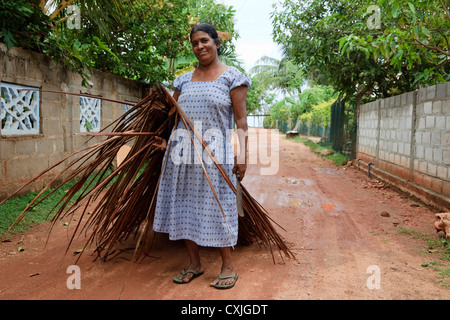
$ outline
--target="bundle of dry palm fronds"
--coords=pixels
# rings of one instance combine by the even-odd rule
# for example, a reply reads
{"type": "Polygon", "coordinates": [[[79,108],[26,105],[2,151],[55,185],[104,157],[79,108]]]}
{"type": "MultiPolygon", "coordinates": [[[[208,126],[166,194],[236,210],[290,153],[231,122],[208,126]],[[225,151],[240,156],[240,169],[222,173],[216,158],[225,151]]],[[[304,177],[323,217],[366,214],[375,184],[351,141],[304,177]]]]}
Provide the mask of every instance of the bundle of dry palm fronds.
{"type": "MultiPolygon", "coordinates": [[[[65,166],[43,190],[35,197],[10,228],[7,233],[36,206],[51,194],[69,181],[76,181],[54,208],[55,213],[51,227],[62,218],[72,214],[77,210],[82,210],[69,243],[67,250],[76,236],[89,229],[91,231],[87,237],[86,246],[95,245],[98,255],[105,260],[118,242],[133,236],[138,238],[136,247],[141,253],[149,249],[148,245],[140,246],[141,240],[150,238],[158,188],[161,172],[168,157],[164,158],[164,153],[156,147],[158,136],[168,140],[172,131],[179,120],[198,135],[187,117],[173,98],[163,86],[159,85],[152,89],[150,94],[112,124],[98,133],[86,133],[89,135],[106,137],[102,141],[74,152],[35,177],[27,185],[66,161],[65,166]],[[131,146],[128,155],[115,169],[111,169],[119,151],[125,145],[131,146]],[[88,207],[95,201],[94,209],[87,213],[88,207]],[[112,132],[104,132],[112,127],[112,132]],[[45,193],[51,187],[52,192],[45,193]]],[[[239,244],[250,244],[256,241],[265,245],[272,251],[274,247],[289,258],[294,256],[272,224],[272,220],[264,209],[243,187],[243,199],[244,216],[239,218],[239,244]]],[[[214,161],[217,167],[234,192],[235,188],[202,139],[198,137],[214,161]]],[[[12,197],[26,185],[7,198],[12,197]]]]}

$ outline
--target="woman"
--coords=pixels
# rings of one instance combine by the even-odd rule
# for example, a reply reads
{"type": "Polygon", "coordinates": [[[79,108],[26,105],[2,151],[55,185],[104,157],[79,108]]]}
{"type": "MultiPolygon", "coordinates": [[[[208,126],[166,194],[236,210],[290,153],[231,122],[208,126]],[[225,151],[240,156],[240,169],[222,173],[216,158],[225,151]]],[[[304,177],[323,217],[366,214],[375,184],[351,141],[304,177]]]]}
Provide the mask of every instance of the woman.
{"type": "MultiPolygon", "coordinates": [[[[184,126],[181,121],[170,137],[171,145],[166,166],[163,171],[158,193],[153,230],[157,232],[169,233],[170,240],[184,240],[190,259],[189,265],[174,277],[174,282],[181,284],[187,283],[204,272],[199,255],[199,246],[218,247],[222,258],[222,268],[217,278],[210,284],[214,287],[224,289],[233,287],[238,277],[233,268],[230,247],[236,246],[238,234],[238,216],[235,195],[218,170],[207,156],[202,157],[206,170],[219,200],[219,206],[198,159],[197,149],[203,156],[203,148],[198,143],[192,144],[188,135],[183,134],[184,126]]],[[[247,119],[246,109],[247,91],[251,84],[251,79],[235,68],[227,66],[219,61],[220,41],[216,30],[210,24],[199,24],[193,27],[190,36],[193,52],[200,63],[196,69],[177,78],[174,82],[175,91],[173,96],[207,143],[216,157],[222,160],[222,166],[229,178],[235,183],[236,173],[243,179],[247,166],[247,119]],[[229,132],[232,128],[233,116],[238,130],[239,153],[235,163],[229,132]]],[[[161,149],[168,144],[164,140],[161,149]]]]}

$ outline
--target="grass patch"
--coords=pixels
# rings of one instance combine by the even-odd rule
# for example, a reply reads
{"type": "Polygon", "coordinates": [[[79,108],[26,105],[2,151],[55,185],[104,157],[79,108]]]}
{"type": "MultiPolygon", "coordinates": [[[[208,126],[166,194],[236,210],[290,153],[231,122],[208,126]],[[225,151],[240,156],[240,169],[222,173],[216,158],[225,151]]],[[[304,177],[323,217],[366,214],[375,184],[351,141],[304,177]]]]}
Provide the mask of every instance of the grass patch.
{"type": "Polygon", "coordinates": [[[445,288],[450,289],[450,268],[445,268],[447,269],[442,269],[438,271],[438,273],[437,278],[438,276],[438,281],[441,285],[441,286],[445,288]]]}
{"type": "Polygon", "coordinates": [[[430,256],[432,255],[439,259],[439,261],[433,260],[426,262],[422,262],[422,267],[428,268],[433,270],[437,272],[437,279],[441,286],[447,289],[450,289],[450,244],[443,237],[442,239],[438,236],[434,236],[425,235],[421,232],[416,230],[405,228],[399,227],[396,232],[399,234],[410,236],[415,239],[420,240],[426,243],[426,254],[430,256]]]}
{"type": "MultiPolygon", "coordinates": [[[[29,212],[8,234],[7,239],[12,237],[10,235],[24,233],[33,226],[52,220],[61,205],[57,203],[63,198],[67,191],[73,187],[78,181],[74,179],[59,187],[48,190],[41,195],[40,199],[52,192],[47,198],[29,212]]],[[[40,191],[21,196],[13,197],[0,206],[0,238],[2,238],[6,232],[32,200],[38,195],[40,191]]],[[[75,200],[80,196],[82,192],[87,193],[97,184],[100,174],[94,178],[90,177],[84,184],[81,190],[77,192],[72,200],[69,204],[73,204],[75,200]],[[89,184],[88,191],[84,191],[89,184]]],[[[139,170],[135,180],[142,174],[150,160],[148,160],[139,170]]],[[[105,175],[101,178],[104,180],[113,172],[113,168],[107,168],[105,175]]],[[[118,177],[116,175],[108,184],[108,186],[117,181],[118,177]]]]}
{"type": "Polygon", "coordinates": [[[412,238],[422,240],[427,240],[430,238],[421,232],[416,230],[400,227],[397,228],[397,233],[400,234],[411,236],[412,238]]]}
{"type": "Polygon", "coordinates": [[[335,165],[340,166],[345,165],[350,159],[349,157],[333,150],[331,146],[327,145],[324,145],[320,143],[316,143],[306,138],[298,137],[288,139],[291,141],[302,143],[307,146],[315,153],[323,157],[324,158],[332,160],[335,165]]]}
{"type": "MultiPolygon", "coordinates": [[[[17,234],[25,232],[32,226],[43,223],[52,219],[54,215],[52,212],[59,201],[65,194],[65,192],[73,186],[76,182],[70,182],[59,188],[51,195],[28,213],[23,220],[19,223],[11,230],[10,234],[17,234]]],[[[14,222],[33,199],[37,196],[39,192],[33,192],[23,196],[18,196],[10,199],[0,206],[0,237],[2,237],[8,229],[14,222]]],[[[51,192],[51,190],[47,190],[43,196],[51,192]]]]}
{"type": "MultiPolygon", "coordinates": [[[[72,180],[57,188],[50,189],[43,193],[40,198],[41,199],[50,193],[53,192],[53,193],[31,210],[10,232],[6,238],[11,238],[11,235],[16,234],[24,233],[33,226],[49,221],[53,218],[55,214],[60,207],[58,203],[64,196],[68,190],[74,186],[77,182],[76,180],[72,180]]],[[[6,232],[23,211],[29,204],[39,193],[41,191],[29,193],[27,195],[14,197],[10,199],[0,206],[0,238],[2,238],[6,232]]],[[[76,193],[75,196],[69,204],[73,204],[75,198],[79,197],[86,187],[92,182],[87,192],[92,191],[93,186],[99,179],[98,175],[97,177],[88,179],[81,190],[76,193]]],[[[113,171],[109,168],[102,180],[106,179],[113,171]]],[[[114,177],[110,183],[113,183],[118,177],[114,177]]],[[[142,173],[143,168],[141,167],[140,174],[142,173]]]]}

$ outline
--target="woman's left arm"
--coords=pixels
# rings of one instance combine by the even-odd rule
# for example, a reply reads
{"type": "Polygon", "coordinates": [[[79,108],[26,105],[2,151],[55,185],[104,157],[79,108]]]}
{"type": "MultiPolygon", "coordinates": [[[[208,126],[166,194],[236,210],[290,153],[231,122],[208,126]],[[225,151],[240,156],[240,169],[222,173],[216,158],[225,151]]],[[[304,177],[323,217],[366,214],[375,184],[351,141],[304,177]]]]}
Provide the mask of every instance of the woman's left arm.
{"type": "Polygon", "coordinates": [[[248,133],[247,116],[247,112],[246,108],[248,87],[244,85],[235,88],[230,92],[233,108],[235,121],[237,129],[237,133],[239,142],[239,151],[235,165],[233,169],[233,173],[238,172],[240,176],[241,180],[243,179],[247,168],[248,160],[248,133]]]}

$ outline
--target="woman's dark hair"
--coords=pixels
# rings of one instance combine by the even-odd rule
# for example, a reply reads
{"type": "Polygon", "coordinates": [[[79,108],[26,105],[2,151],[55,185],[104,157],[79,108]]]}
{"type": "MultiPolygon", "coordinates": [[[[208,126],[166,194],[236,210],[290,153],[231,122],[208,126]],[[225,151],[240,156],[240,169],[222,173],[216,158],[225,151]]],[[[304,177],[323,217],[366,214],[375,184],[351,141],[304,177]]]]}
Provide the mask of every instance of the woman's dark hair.
{"type": "MultiPolygon", "coordinates": [[[[191,42],[192,40],[193,34],[199,31],[201,31],[207,33],[214,41],[216,45],[220,45],[221,42],[218,36],[218,34],[215,28],[211,25],[207,23],[198,23],[200,24],[196,24],[191,30],[190,35],[191,42]]],[[[220,46],[218,49],[218,55],[222,54],[221,53],[220,46]]]]}

